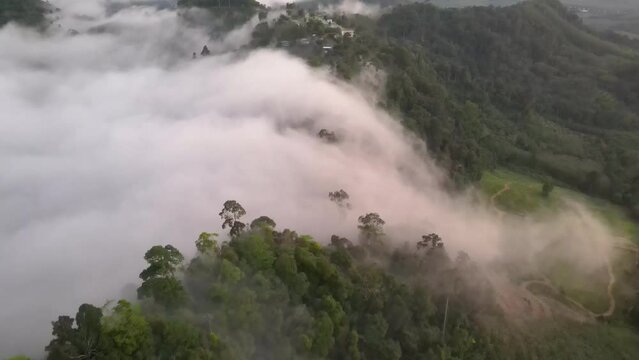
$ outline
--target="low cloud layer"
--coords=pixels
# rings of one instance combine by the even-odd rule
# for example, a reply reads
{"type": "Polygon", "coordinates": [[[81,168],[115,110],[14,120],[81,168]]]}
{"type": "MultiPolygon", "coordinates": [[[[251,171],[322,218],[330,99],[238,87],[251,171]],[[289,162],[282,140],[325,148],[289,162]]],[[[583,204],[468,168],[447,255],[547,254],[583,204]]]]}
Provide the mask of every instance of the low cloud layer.
{"type": "Polygon", "coordinates": [[[218,213],[224,200],[235,199],[246,207],[248,220],[264,214],[274,218],[280,228],[290,227],[324,242],[334,233],[355,238],[357,215],[377,211],[387,223],[387,233],[400,242],[418,240],[422,233],[439,232],[452,253],[463,249],[479,260],[490,260],[505,253],[501,244],[523,244],[540,249],[548,241],[567,238],[595,242],[607,236],[605,229],[581,209],[546,220],[524,220],[502,216],[462,196],[452,197],[440,187],[443,175],[426,156],[423,144],[404,133],[397,121],[374,107],[358,90],[333,78],[326,70],[315,70],[282,52],[264,50],[247,53],[226,51],[244,45],[250,25],[219,42],[207,42],[222,54],[192,61],[191,52],[199,50],[208,38],[204,31],[183,26],[174,11],[140,6],[107,12],[107,1],[65,1],[55,4],[63,8],[53,32],[43,35],[10,25],[0,30],[0,94],[0,161],[5,167],[0,184],[0,357],[16,353],[39,354],[50,336],[49,323],[60,314],[74,314],[79,303],[100,303],[121,296],[124,286],[134,282],[143,266],[143,254],[151,245],[171,243],[189,254],[200,231],[221,231],[218,213]],[[328,201],[327,193],[342,188],[351,194],[353,209],[345,213],[328,201]],[[322,127],[337,133],[339,144],[321,142],[316,135],[322,127]],[[68,29],[80,32],[70,36],[68,29]]]}
{"type": "Polygon", "coordinates": [[[329,13],[334,13],[339,14],[343,13],[350,14],[357,14],[369,16],[373,16],[379,14],[381,10],[381,6],[377,4],[366,3],[362,1],[356,0],[343,0],[341,2],[324,6],[320,6],[319,10],[329,13]]]}

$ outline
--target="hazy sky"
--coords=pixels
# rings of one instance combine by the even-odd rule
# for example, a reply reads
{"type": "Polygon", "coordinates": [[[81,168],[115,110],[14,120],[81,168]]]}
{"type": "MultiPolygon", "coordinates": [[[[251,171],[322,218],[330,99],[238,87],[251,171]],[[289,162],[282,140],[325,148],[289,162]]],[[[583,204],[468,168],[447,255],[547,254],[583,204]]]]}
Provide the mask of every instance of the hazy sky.
{"type": "MultiPolygon", "coordinates": [[[[0,184],[0,357],[17,353],[40,354],[50,337],[50,322],[61,314],[74,315],[81,302],[99,304],[120,297],[126,285],[137,286],[137,276],[144,266],[142,256],[151,245],[171,243],[190,255],[200,231],[221,231],[218,213],[224,200],[236,199],[248,210],[247,221],[263,214],[274,218],[279,228],[290,227],[325,242],[332,233],[355,237],[357,216],[375,210],[387,221],[387,231],[397,242],[416,242],[421,234],[439,232],[451,253],[464,249],[478,260],[489,260],[504,253],[501,244],[528,243],[533,249],[561,237],[593,242],[606,236],[604,228],[581,210],[537,221],[498,216],[486,206],[473,203],[464,195],[452,197],[440,188],[441,174],[423,152],[424,145],[404,133],[396,120],[375,108],[360,90],[336,80],[325,70],[314,70],[282,52],[263,50],[250,53],[229,53],[247,42],[253,23],[242,27],[220,42],[208,41],[204,31],[182,26],[174,12],[142,7],[128,8],[107,17],[106,1],[51,1],[63,9],[51,32],[43,35],[11,25],[0,30],[0,162],[4,168],[0,184]],[[328,192],[343,188],[352,196],[353,211],[344,213],[327,200],[328,192]],[[336,132],[342,141],[337,145],[324,143],[315,136],[322,127],[336,132]],[[207,43],[218,55],[192,61],[191,54],[207,43]],[[68,29],[78,30],[79,35],[69,36],[68,29]]],[[[595,257],[598,249],[590,247],[582,258],[595,257]]]]}

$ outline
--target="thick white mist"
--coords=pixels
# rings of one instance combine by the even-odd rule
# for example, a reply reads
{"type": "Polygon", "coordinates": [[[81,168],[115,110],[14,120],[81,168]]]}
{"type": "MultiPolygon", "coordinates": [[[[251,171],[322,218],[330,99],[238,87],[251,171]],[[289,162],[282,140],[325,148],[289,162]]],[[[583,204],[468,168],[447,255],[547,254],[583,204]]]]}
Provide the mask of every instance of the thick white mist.
{"type": "MultiPolygon", "coordinates": [[[[579,211],[541,223],[501,217],[461,197],[451,197],[440,186],[442,175],[423,154],[424,145],[406,135],[395,120],[373,106],[358,90],[283,53],[267,50],[246,53],[230,53],[192,61],[191,54],[207,42],[205,32],[182,26],[173,11],[144,7],[126,9],[107,16],[105,1],[64,1],[53,33],[42,35],[10,25],[0,31],[0,161],[3,167],[0,184],[0,355],[41,353],[50,336],[50,322],[60,314],[73,314],[83,301],[99,305],[121,295],[126,284],[137,284],[137,275],[144,266],[142,256],[151,245],[172,243],[189,255],[200,231],[221,231],[218,213],[224,200],[237,199],[248,211],[247,221],[262,214],[274,218],[279,228],[290,227],[325,242],[332,233],[354,237],[358,215],[375,210],[387,221],[387,232],[398,242],[417,241],[422,233],[439,232],[452,253],[463,249],[479,260],[490,260],[502,253],[500,244],[514,239],[537,246],[546,239],[567,238],[594,240],[606,234],[601,226],[579,211]],[[345,214],[327,199],[328,192],[343,188],[351,195],[353,209],[345,214]],[[339,134],[340,144],[326,144],[315,136],[323,127],[339,134]],[[80,35],[68,36],[67,29],[76,29],[80,35]]],[[[220,52],[242,46],[248,39],[249,26],[208,47],[220,52]]]]}

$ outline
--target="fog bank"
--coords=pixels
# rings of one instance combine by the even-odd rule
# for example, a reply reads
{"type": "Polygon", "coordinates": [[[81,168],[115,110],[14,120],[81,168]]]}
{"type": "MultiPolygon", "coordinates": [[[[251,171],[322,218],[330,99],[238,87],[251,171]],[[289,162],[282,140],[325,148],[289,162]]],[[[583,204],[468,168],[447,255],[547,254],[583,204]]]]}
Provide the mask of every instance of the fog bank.
{"type": "Polygon", "coordinates": [[[549,241],[566,238],[597,243],[608,236],[604,228],[582,209],[540,221],[504,217],[462,196],[450,196],[441,186],[443,175],[426,156],[424,144],[404,133],[397,121],[375,107],[358,89],[338,81],[325,70],[311,69],[299,60],[277,51],[227,52],[245,45],[250,25],[217,42],[210,41],[204,30],[184,27],[172,9],[138,6],[112,11],[108,1],[61,1],[55,4],[62,8],[52,32],[43,35],[10,25],[0,30],[0,94],[0,161],[5,167],[0,183],[0,357],[16,353],[39,354],[50,337],[50,322],[60,314],[73,314],[82,302],[100,304],[120,296],[125,284],[135,283],[143,264],[143,254],[151,245],[172,243],[188,255],[201,231],[221,232],[218,213],[225,199],[236,199],[248,210],[247,220],[267,214],[282,228],[289,227],[324,242],[334,233],[355,238],[357,217],[367,212],[378,212],[387,223],[386,232],[398,242],[419,240],[419,235],[437,231],[452,254],[462,249],[478,260],[488,261],[506,253],[500,244],[528,244],[534,251],[549,241]],[[353,209],[345,214],[327,199],[328,192],[343,189],[350,193],[353,209]],[[324,143],[316,135],[323,128],[337,132],[339,144],[324,143]],[[220,55],[192,60],[191,55],[206,43],[220,55]]]}

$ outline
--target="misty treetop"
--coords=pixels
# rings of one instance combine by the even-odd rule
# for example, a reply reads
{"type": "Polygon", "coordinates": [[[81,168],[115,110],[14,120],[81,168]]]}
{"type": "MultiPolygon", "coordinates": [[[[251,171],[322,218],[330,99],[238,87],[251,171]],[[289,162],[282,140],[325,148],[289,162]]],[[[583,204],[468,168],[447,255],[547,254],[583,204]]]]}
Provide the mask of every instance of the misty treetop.
{"type": "MultiPolygon", "coordinates": [[[[525,336],[526,328],[509,330],[510,322],[498,320],[503,316],[490,283],[467,253],[460,252],[453,261],[448,255],[444,241],[438,234],[431,233],[397,246],[401,239],[391,239],[384,231],[385,222],[376,212],[359,216],[360,241],[354,242],[334,234],[329,245],[322,246],[311,238],[287,229],[276,230],[276,222],[267,216],[261,216],[252,221],[250,227],[234,228],[227,225],[229,239],[220,241],[215,233],[202,233],[195,242],[197,255],[187,262],[178,249],[170,245],[155,245],[143,256],[149,266],[140,273],[142,283],[138,289],[138,304],[123,299],[100,307],[82,304],[74,317],[62,316],[52,323],[52,339],[45,349],[48,359],[287,359],[534,359],[567,358],[579,351],[587,359],[629,359],[634,350],[614,347],[615,336],[599,332],[602,327],[574,327],[574,336],[548,327],[525,336]],[[491,325],[481,318],[497,322],[501,328],[499,337],[489,330],[491,325]],[[602,337],[586,349],[579,348],[596,335],[602,337]]],[[[246,213],[237,200],[224,202],[220,216],[225,224],[229,219],[236,222],[246,213]]]]}
{"type": "MultiPolygon", "coordinates": [[[[149,266],[140,274],[142,283],[138,290],[139,305],[123,300],[99,308],[88,304],[81,305],[75,317],[61,316],[53,323],[53,339],[46,348],[49,359],[368,359],[494,359],[496,354],[491,338],[481,335],[461,306],[448,309],[446,334],[442,326],[442,293],[433,293],[427,284],[455,280],[459,283],[467,263],[449,261],[442,245],[437,253],[416,253],[411,249],[380,248],[377,243],[369,242],[373,237],[382,242],[384,221],[375,212],[360,217],[361,238],[366,241],[355,244],[347,239],[334,235],[330,245],[322,246],[311,238],[289,230],[277,231],[273,220],[265,216],[255,219],[249,228],[235,230],[230,225],[230,240],[220,242],[216,233],[202,233],[196,241],[197,255],[187,263],[179,250],[170,245],[153,246],[144,256],[149,266]]],[[[224,221],[239,219],[241,205],[233,200],[225,203],[221,214],[224,221]]],[[[463,304],[453,293],[446,293],[455,304],[463,304]]]]}

